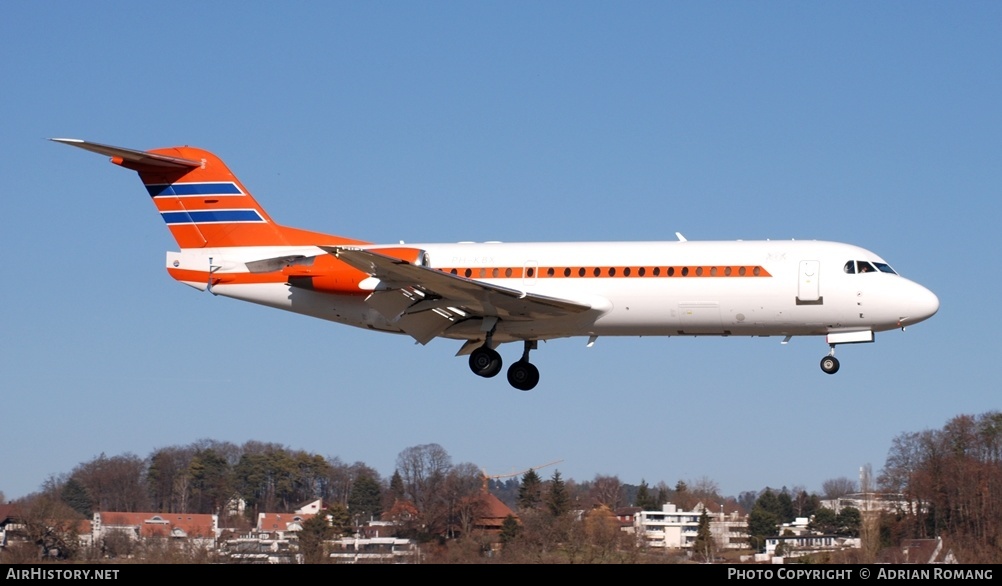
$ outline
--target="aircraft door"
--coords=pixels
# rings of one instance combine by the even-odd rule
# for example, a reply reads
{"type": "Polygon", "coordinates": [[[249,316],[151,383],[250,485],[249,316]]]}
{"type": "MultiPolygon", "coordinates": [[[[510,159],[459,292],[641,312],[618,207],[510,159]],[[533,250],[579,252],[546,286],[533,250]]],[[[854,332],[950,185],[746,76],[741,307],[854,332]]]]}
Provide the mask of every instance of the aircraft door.
{"type": "Polygon", "coordinates": [[[724,332],[719,304],[714,302],[681,302],[679,308],[681,331],[685,334],[720,334],[724,332]]]}
{"type": "Polygon", "coordinates": [[[820,262],[815,260],[803,260],[799,262],[798,280],[798,289],[796,301],[798,305],[823,305],[823,298],[820,294],[820,288],[819,284],[820,276],[820,262]]]}

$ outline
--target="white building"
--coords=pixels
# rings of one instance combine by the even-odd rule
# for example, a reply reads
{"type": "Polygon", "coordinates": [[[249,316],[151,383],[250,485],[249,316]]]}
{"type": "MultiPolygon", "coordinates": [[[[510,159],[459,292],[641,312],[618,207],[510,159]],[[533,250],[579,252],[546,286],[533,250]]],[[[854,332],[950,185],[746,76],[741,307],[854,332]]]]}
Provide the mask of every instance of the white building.
{"type": "Polygon", "coordinates": [[[358,536],[354,537],[348,537],[328,542],[331,546],[330,558],[339,563],[391,563],[395,564],[408,563],[415,563],[418,558],[419,551],[415,543],[408,539],[388,537],[362,538],[358,536]]]}
{"type": "Polygon", "coordinates": [[[791,535],[768,537],[766,543],[765,553],[770,556],[775,556],[777,548],[781,547],[782,557],[792,558],[819,553],[825,551],[835,551],[854,548],[858,549],[861,545],[859,538],[855,538],[830,535],[813,535],[805,533],[798,535],[791,535]]]}
{"type": "MultiPolygon", "coordinates": [[[[697,536],[700,519],[706,506],[699,502],[691,511],[680,511],[675,504],[668,503],[663,506],[661,511],[641,511],[634,514],[634,526],[637,537],[645,542],[649,548],[684,549],[692,548],[697,536]]],[[[747,521],[736,514],[713,513],[707,510],[710,521],[710,531],[718,549],[739,549],[747,547],[747,521]]]]}

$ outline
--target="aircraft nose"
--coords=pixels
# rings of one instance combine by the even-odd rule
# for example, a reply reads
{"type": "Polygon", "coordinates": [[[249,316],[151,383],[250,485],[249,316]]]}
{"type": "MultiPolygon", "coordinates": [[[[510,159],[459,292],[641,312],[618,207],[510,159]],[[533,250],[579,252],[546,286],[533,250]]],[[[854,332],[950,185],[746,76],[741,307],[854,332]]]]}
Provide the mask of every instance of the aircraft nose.
{"type": "Polygon", "coordinates": [[[927,319],[936,314],[940,306],[940,302],[937,296],[931,291],[923,286],[913,282],[909,292],[909,299],[906,305],[909,315],[901,317],[901,325],[918,323],[927,319]]]}

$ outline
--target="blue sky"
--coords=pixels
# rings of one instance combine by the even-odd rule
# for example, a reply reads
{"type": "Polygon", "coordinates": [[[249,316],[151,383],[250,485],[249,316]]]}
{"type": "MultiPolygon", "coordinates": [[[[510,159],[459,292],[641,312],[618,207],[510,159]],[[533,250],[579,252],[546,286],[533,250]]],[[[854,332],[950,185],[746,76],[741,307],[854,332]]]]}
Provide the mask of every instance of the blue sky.
{"type": "MultiPolygon", "coordinates": [[[[565,478],[615,473],[625,482],[710,478],[727,494],[782,485],[819,490],[824,480],[882,466],[894,435],[941,426],[955,415],[1000,409],[999,384],[990,367],[1000,358],[998,230],[1002,178],[1002,4],[995,2],[657,2],[181,3],[88,2],[4,3],[0,9],[3,130],[0,134],[0,188],[5,206],[2,329],[0,340],[0,489],[10,499],[36,490],[45,478],[102,454],[138,453],[200,439],[271,441],[392,472],[396,455],[407,446],[438,442],[459,462],[470,461],[496,475],[556,460],[565,478]],[[164,271],[164,251],[176,248],[135,175],[94,155],[45,141],[61,135],[140,149],[189,144],[217,152],[278,222],[372,241],[671,240],[677,230],[692,239],[824,239],[861,244],[940,296],[940,314],[906,331],[878,334],[876,344],[839,347],[842,370],[833,377],[819,371],[824,340],[645,338],[552,341],[533,354],[543,379],[530,394],[470,374],[456,342],[434,341],[428,346],[199,293],[174,283],[164,271]]],[[[502,347],[508,362],[520,350],[502,347]]]]}

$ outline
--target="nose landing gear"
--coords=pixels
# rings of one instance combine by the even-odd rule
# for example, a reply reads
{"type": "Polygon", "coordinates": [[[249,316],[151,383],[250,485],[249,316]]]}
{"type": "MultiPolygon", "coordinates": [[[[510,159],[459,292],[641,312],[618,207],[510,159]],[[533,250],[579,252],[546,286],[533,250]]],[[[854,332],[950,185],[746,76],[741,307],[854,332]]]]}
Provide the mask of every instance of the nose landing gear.
{"type": "Polygon", "coordinates": [[[831,345],[831,353],[823,358],[820,363],[821,369],[827,374],[835,374],[840,369],[840,364],[834,355],[834,345],[831,345]]]}
{"type": "Polygon", "coordinates": [[[840,366],[839,362],[835,357],[835,345],[840,344],[871,343],[874,341],[874,333],[870,330],[862,330],[864,331],[844,332],[832,332],[827,335],[827,339],[830,349],[829,354],[823,358],[820,363],[821,369],[827,374],[834,374],[838,371],[840,366]]]}

